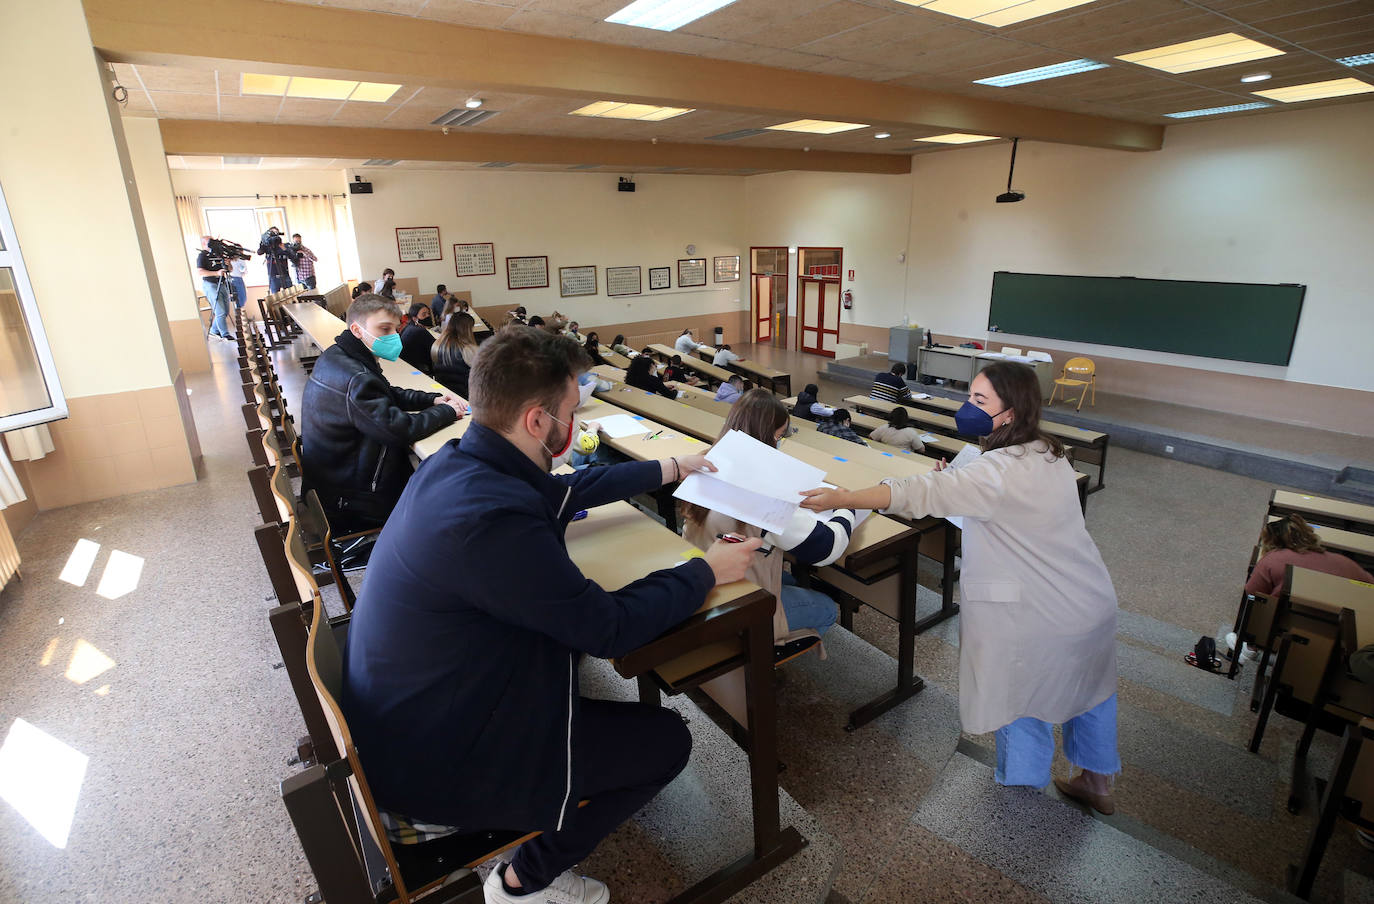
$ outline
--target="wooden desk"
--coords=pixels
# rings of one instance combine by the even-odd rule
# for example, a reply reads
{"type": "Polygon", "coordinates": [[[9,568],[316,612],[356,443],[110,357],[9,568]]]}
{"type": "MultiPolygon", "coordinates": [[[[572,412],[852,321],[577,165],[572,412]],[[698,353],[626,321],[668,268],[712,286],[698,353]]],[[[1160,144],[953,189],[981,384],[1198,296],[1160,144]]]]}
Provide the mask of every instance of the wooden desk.
{"type": "Polygon", "coordinates": [[[1290,565],[1286,570],[1283,593],[1294,610],[1302,612],[1323,613],[1331,617],[1338,617],[1342,609],[1351,609],[1356,616],[1357,646],[1363,647],[1374,643],[1374,584],[1339,577],[1290,565]]]}
{"type": "Polygon", "coordinates": [[[1271,494],[1268,510],[1268,515],[1298,514],[1311,523],[1326,525],[1362,534],[1374,534],[1374,505],[1367,505],[1283,490],[1273,490],[1271,494]]]}
{"type": "MultiPolygon", "coordinates": [[[[729,380],[731,373],[710,363],[699,360],[689,355],[681,357],[683,365],[709,381],[713,381],[712,386],[729,380]]],[[[655,344],[647,346],[655,356],[666,362],[671,361],[672,357],[680,355],[675,350],[665,345],[655,344]]]]}
{"type": "Polygon", "coordinates": [[[629,367],[629,358],[613,351],[609,346],[603,345],[599,345],[599,352],[606,363],[619,369],[624,370],[629,367]]]}
{"type": "MultiPolygon", "coordinates": [[[[766,383],[769,389],[776,394],[791,395],[790,373],[767,367],[749,359],[742,359],[737,361],[729,362],[725,367],[744,376],[760,386],[766,383]]],[[[714,358],[719,350],[708,347],[699,347],[696,353],[697,357],[706,362],[714,365],[714,358]]]]}

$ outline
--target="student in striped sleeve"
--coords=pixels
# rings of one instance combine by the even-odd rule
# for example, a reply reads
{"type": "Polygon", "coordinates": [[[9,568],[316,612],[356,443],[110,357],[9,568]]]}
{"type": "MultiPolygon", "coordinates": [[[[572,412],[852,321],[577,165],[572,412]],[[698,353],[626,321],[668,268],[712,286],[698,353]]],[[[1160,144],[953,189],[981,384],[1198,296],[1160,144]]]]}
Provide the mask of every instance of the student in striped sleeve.
{"type": "Polygon", "coordinates": [[[892,402],[903,402],[910,401],[911,395],[910,390],[904,379],[907,369],[905,364],[899,362],[892,364],[890,372],[879,373],[875,376],[870,393],[870,398],[892,402]]]}

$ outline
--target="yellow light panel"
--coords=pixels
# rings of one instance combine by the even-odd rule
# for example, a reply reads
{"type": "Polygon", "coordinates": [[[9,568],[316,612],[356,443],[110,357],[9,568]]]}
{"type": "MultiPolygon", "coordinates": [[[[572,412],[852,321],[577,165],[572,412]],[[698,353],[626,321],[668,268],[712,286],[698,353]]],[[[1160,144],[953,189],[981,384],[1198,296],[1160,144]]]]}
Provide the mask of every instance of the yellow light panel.
{"type": "Polygon", "coordinates": [[[1207,38],[1165,46],[1118,56],[1120,60],[1175,74],[1229,65],[1281,55],[1285,52],[1234,33],[1226,33],[1207,38]]]}
{"type": "Polygon", "coordinates": [[[997,140],[999,136],[990,136],[967,133],[949,133],[916,139],[916,141],[952,144],[962,144],[993,140],[997,140]]]}
{"type": "Polygon", "coordinates": [[[833,134],[858,129],[869,128],[868,124],[821,120],[803,119],[767,127],[770,130],[788,131],[815,134],[833,134]]]}
{"type": "Polygon", "coordinates": [[[286,93],[290,97],[335,100],[346,100],[358,86],[358,82],[322,78],[292,77],[286,93]]]}
{"type": "Polygon", "coordinates": [[[1374,92],[1374,85],[1355,78],[1344,78],[1300,85],[1252,92],[1258,95],[1282,102],[1289,103],[1331,98],[1365,93],[1374,92]]]}
{"type": "Polygon", "coordinates": [[[354,101],[377,102],[384,102],[390,99],[401,86],[396,84],[360,82],[348,99],[354,101]]]}
{"type": "Polygon", "coordinates": [[[1087,4],[1094,0],[898,0],[908,5],[996,27],[1000,27],[1036,18],[1066,9],[1087,4]]]}
{"type": "Polygon", "coordinates": [[[290,78],[289,76],[243,73],[241,93],[245,95],[258,95],[281,96],[285,94],[290,78]]]}
{"type": "Polygon", "coordinates": [[[680,108],[641,104],[602,101],[592,103],[570,112],[571,115],[643,121],[661,121],[692,112],[695,108],[680,108]]]}

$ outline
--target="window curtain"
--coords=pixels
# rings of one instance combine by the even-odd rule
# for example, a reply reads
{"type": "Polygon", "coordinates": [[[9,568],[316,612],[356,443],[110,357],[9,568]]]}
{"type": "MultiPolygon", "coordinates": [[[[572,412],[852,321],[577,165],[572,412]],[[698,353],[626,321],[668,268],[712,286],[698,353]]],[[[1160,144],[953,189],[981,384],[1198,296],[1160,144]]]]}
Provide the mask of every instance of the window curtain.
{"type": "Polygon", "coordinates": [[[304,245],[313,251],[318,259],[315,265],[318,291],[326,292],[344,281],[351,268],[347,264],[356,257],[356,243],[346,220],[342,225],[336,216],[334,200],[330,195],[274,195],[274,202],[285,209],[289,232],[301,234],[304,245]]]}
{"type": "Polygon", "coordinates": [[[194,276],[196,256],[199,250],[201,237],[204,233],[204,220],[199,196],[175,195],[175,203],[178,219],[189,264],[191,265],[193,298],[204,294],[199,279],[194,276]]]}
{"type": "Polygon", "coordinates": [[[5,438],[9,451],[10,458],[15,461],[37,460],[54,451],[54,445],[47,425],[37,425],[32,427],[15,430],[6,433],[5,438]]]}

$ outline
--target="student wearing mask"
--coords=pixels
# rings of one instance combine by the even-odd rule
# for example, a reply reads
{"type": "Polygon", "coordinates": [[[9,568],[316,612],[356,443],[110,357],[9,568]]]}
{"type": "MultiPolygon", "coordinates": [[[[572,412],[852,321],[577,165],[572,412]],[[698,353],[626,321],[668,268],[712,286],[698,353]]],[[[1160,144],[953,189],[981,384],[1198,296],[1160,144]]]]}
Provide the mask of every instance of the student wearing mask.
{"type": "Polygon", "coordinates": [[[696,342],[693,332],[690,328],[686,328],[680,335],[675,342],[675,350],[680,354],[688,355],[694,354],[699,347],[705,347],[696,342]]]}
{"type": "Polygon", "coordinates": [[[870,393],[870,398],[894,402],[909,402],[912,396],[904,378],[908,368],[904,363],[893,363],[889,372],[879,373],[875,376],[870,393]]]}
{"type": "Polygon", "coordinates": [[[869,437],[875,441],[902,448],[918,453],[923,452],[925,447],[922,440],[920,431],[910,424],[908,410],[900,406],[893,409],[889,415],[887,423],[873,430],[869,437]]]}
{"type": "Polygon", "coordinates": [[[818,424],[818,431],[822,433],[849,441],[860,445],[867,446],[863,439],[852,429],[852,418],[847,409],[838,408],[829,419],[822,421],[818,424]]]}
{"type": "Polygon", "coordinates": [[[636,357],[639,353],[635,351],[625,344],[625,338],[623,334],[617,334],[614,339],[611,347],[614,352],[630,359],[636,357]]]}
{"type": "Polygon", "coordinates": [[[631,360],[627,370],[626,383],[630,386],[659,394],[667,398],[677,399],[677,391],[676,384],[666,382],[654,373],[652,360],[645,354],[631,360]]]}
{"type": "Polygon", "coordinates": [[[819,387],[815,384],[807,384],[797,398],[792,415],[814,422],[818,422],[822,419],[828,419],[834,415],[835,409],[820,403],[817,398],[819,387]]]}
{"type": "Polygon", "coordinates": [[[715,396],[715,401],[723,401],[733,405],[742,395],[744,382],[740,375],[736,374],[731,376],[729,380],[720,385],[715,396]]]}
{"type": "Polygon", "coordinates": [[[984,437],[982,457],[956,470],[940,466],[929,475],[887,480],[875,487],[856,491],[825,489],[806,490],[803,506],[815,510],[848,507],[871,508],[909,518],[963,516],[964,555],[961,579],[960,710],[964,731],[975,734],[996,731],[998,784],[1043,787],[1051,780],[1055,724],[1063,724],[1064,754],[1081,771],[1069,781],[1054,779],[1059,791],[1106,814],[1113,812],[1112,777],[1120,771],[1116,724],[1116,595],[1101,556],[1084,526],[1073,471],[1058,441],[1040,430],[1041,393],[1034,370],[1024,364],[999,361],[977,374],[970,387],[970,399],[955,416],[960,433],[984,437]]]}
{"type": "Polygon", "coordinates": [[[587,334],[584,344],[584,349],[592,363],[593,367],[607,364],[600,352],[599,336],[595,331],[591,331],[587,334]]]}
{"type": "Polygon", "coordinates": [[[716,353],[712,361],[713,365],[720,367],[725,367],[732,363],[744,359],[732,352],[730,344],[723,344],[716,353]]]}
{"type": "Polygon", "coordinates": [[[474,321],[470,314],[460,312],[451,315],[440,336],[431,349],[431,358],[433,362],[433,374],[436,381],[461,397],[468,397],[470,371],[477,358],[478,344],[474,335],[474,321]]]}
{"type": "Polygon", "coordinates": [[[664,368],[661,375],[665,382],[682,383],[695,386],[699,383],[698,378],[684,367],[680,355],[673,355],[669,365],[664,368]]]}
{"type": "Polygon", "coordinates": [[[431,350],[435,340],[429,328],[432,324],[431,308],[423,303],[414,302],[408,312],[408,321],[400,334],[402,344],[401,359],[418,369],[427,372],[432,369],[431,350]]]}
{"type": "Polygon", "coordinates": [[[570,321],[562,332],[566,336],[575,340],[580,344],[586,341],[579,331],[579,325],[577,321],[570,321]]]}
{"type": "Polygon", "coordinates": [[[382,276],[377,285],[376,294],[386,298],[394,298],[394,291],[395,287],[394,272],[390,267],[383,270],[382,276]]]}
{"type": "Polygon", "coordinates": [[[365,293],[351,303],[347,313],[347,328],[317,360],[304,391],[301,409],[302,472],[304,486],[316,489],[336,535],[380,526],[391,512],[411,473],[409,445],[451,424],[467,413],[467,403],[453,395],[422,392],[390,386],[376,359],[397,360],[403,344],[396,331],[401,315],[393,301],[365,293]]]}
{"type": "Polygon", "coordinates": [[[346,647],[342,704],[367,770],[377,806],[403,843],[406,827],[422,822],[431,837],[483,827],[542,831],[489,873],[483,893],[488,904],[555,901],[561,904],[606,904],[607,886],[571,871],[608,835],[647,803],[687,765],[692,737],[676,712],[656,706],[582,698],[577,663],[582,656],[623,657],[697,612],[714,586],[742,579],[761,543],[711,543],[703,557],[654,572],[612,592],[587,579],[568,555],[563,534],[577,512],[656,490],[710,464],[700,455],[587,469],[566,476],[548,473],[570,448],[577,429],[578,377],[588,364],[578,344],[542,331],[507,327],[486,343],[471,376],[474,419],[460,443],[448,443],[425,462],[402,497],[371,557],[371,568],[384,578],[366,581],[353,613],[346,647]]]}

